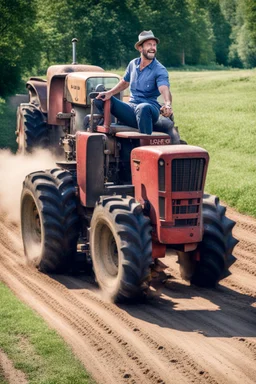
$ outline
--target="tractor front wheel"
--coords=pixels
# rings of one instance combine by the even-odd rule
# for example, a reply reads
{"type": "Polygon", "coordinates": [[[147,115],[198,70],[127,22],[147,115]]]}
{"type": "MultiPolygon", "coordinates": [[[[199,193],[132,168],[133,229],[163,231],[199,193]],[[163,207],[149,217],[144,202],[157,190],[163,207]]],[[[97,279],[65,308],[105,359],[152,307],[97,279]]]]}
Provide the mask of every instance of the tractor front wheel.
{"type": "Polygon", "coordinates": [[[147,291],[150,274],[150,266],[152,262],[151,226],[149,219],[144,216],[140,204],[136,203],[134,199],[129,197],[125,198],[117,196],[102,198],[96,206],[91,222],[90,241],[91,254],[95,276],[98,283],[104,294],[114,301],[120,301],[137,298],[143,296],[147,291]]]}
{"type": "Polygon", "coordinates": [[[219,200],[216,196],[205,194],[203,200],[203,214],[204,232],[202,241],[194,252],[185,253],[183,252],[178,252],[178,259],[180,266],[181,277],[192,284],[203,287],[215,287],[220,280],[230,275],[229,267],[237,260],[232,254],[234,248],[238,241],[232,236],[232,230],[235,224],[236,223],[225,216],[226,208],[220,205],[219,200]]]}

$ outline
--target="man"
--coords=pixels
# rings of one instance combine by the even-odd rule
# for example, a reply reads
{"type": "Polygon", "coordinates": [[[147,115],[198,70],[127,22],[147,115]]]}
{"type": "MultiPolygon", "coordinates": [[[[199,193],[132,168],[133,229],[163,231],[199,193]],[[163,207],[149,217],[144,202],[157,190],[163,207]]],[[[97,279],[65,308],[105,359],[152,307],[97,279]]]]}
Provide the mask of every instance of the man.
{"type": "Polygon", "coordinates": [[[142,133],[151,134],[153,129],[159,118],[160,112],[164,117],[169,117],[173,114],[172,107],[172,97],[169,88],[169,84],[168,73],[165,67],[155,58],[157,50],[157,46],[159,39],[155,37],[152,31],[143,31],[139,36],[139,41],[135,44],[135,48],[140,52],[140,58],[135,59],[130,62],[127,68],[124,76],[117,85],[110,90],[105,92],[100,92],[96,99],[96,105],[98,109],[103,110],[103,101],[111,99],[111,112],[121,123],[138,129],[142,133]],[[112,96],[126,89],[130,86],[130,99],[128,104],[119,100],[112,96]],[[164,102],[163,107],[158,103],[157,99],[160,94],[162,95],[164,102]]]}

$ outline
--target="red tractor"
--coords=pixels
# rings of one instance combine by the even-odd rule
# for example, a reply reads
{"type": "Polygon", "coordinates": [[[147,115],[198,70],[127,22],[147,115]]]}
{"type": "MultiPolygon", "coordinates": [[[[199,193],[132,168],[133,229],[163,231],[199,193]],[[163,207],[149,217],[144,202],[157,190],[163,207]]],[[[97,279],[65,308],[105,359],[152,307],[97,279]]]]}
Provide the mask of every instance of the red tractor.
{"type": "Polygon", "coordinates": [[[38,145],[53,146],[60,140],[65,155],[54,169],[30,173],[25,179],[21,199],[21,214],[22,234],[26,256],[39,270],[51,273],[69,271],[78,259],[83,262],[84,268],[91,261],[96,279],[101,289],[115,301],[140,297],[146,294],[155,271],[159,269],[159,259],[165,257],[166,249],[173,249],[177,254],[182,278],[198,286],[211,287],[230,274],[229,268],[235,260],[232,252],[237,241],[232,235],[232,228],[236,224],[225,216],[225,208],[220,205],[217,197],[203,194],[209,158],[207,151],[199,147],[181,144],[178,133],[174,127],[171,134],[155,132],[151,135],[140,134],[136,129],[118,124],[110,115],[110,101],[105,101],[104,118],[95,111],[94,99],[99,89],[110,89],[119,81],[119,77],[94,66],[73,64],[71,65],[53,66],[48,69],[47,81],[32,78],[27,84],[30,95],[30,103],[21,105],[18,111],[18,139],[20,151],[29,151],[38,145]]]}

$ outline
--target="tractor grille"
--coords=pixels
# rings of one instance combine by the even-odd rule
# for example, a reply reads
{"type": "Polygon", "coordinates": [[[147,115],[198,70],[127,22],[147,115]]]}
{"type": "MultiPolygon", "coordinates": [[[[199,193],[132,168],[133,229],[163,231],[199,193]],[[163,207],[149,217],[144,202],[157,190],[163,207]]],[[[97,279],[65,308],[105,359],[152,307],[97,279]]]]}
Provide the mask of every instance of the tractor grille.
{"type": "Polygon", "coordinates": [[[190,159],[174,159],[172,162],[172,192],[191,191],[198,191],[202,190],[203,176],[204,173],[205,159],[201,158],[194,158],[190,159]]]}
{"type": "Polygon", "coordinates": [[[165,219],[165,198],[163,197],[159,197],[159,211],[160,217],[161,219],[165,219]]]}
{"type": "MultiPolygon", "coordinates": [[[[198,213],[199,209],[199,206],[197,205],[188,205],[178,206],[180,205],[173,205],[173,214],[189,214],[198,213]]],[[[179,201],[177,200],[175,201],[174,199],[173,203],[176,202],[174,203],[178,204],[179,201]]],[[[199,198],[198,200],[200,200],[199,198]]]]}
{"type": "Polygon", "coordinates": [[[158,185],[159,191],[165,191],[165,163],[163,159],[160,159],[158,163],[158,185]]]}
{"type": "Polygon", "coordinates": [[[200,197],[195,199],[184,200],[176,199],[178,200],[174,199],[172,201],[172,211],[173,215],[180,215],[178,216],[180,217],[175,219],[175,226],[179,227],[190,226],[196,226],[198,223],[198,219],[197,217],[193,218],[187,218],[186,215],[192,214],[196,214],[196,217],[199,212],[199,208],[201,201],[200,197]]]}
{"type": "Polygon", "coordinates": [[[197,219],[176,219],[175,222],[175,226],[177,227],[192,226],[196,226],[197,224],[197,219]]]}
{"type": "MultiPolygon", "coordinates": [[[[201,191],[203,186],[204,169],[205,165],[205,159],[201,158],[191,158],[189,159],[174,159],[172,162],[172,192],[190,192],[201,191]]],[[[172,211],[173,215],[179,215],[175,219],[175,227],[198,226],[198,217],[191,218],[185,217],[188,215],[192,215],[197,216],[201,202],[201,198],[194,198],[192,199],[182,199],[184,200],[174,199],[172,202],[172,211]]]]}

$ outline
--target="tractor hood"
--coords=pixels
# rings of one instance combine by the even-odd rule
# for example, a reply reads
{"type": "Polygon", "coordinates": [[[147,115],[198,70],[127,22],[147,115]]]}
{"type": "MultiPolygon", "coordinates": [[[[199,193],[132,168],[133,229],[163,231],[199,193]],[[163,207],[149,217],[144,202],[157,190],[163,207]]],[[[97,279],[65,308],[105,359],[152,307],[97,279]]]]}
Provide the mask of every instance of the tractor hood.
{"type": "Polygon", "coordinates": [[[66,76],[65,97],[67,101],[75,104],[84,105],[90,105],[90,100],[89,95],[91,92],[95,92],[95,88],[100,84],[104,85],[105,89],[108,90],[114,87],[120,80],[120,76],[114,74],[103,71],[91,71],[89,72],[77,72],[71,73],[66,76]]]}

